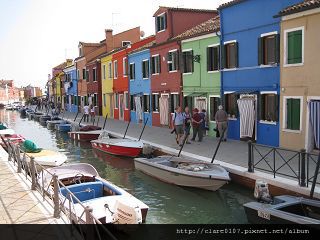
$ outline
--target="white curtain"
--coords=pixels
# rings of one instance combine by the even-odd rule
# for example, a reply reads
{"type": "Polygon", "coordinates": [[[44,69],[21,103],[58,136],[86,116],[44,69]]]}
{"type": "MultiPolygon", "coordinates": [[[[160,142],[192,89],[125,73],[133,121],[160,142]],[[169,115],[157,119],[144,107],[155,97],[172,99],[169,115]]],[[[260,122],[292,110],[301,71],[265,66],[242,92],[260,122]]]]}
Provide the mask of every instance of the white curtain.
{"type": "Polygon", "coordinates": [[[142,109],[141,102],[141,98],[139,96],[135,96],[137,97],[134,97],[136,110],[136,117],[137,121],[139,121],[143,119],[142,109]]]}
{"type": "Polygon", "coordinates": [[[204,98],[196,98],[195,104],[195,108],[199,108],[198,109],[201,113],[202,109],[208,110],[207,109],[206,99],[204,98]]]}
{"type": "Polygon", "coordinates": [[[159,99],[160,122],[161,125],[168,125],[169,123],[168,115],[169,109],[168,97],[166,96],[161,96],[159,99]]]}
{"type": "Polygon", "coordinates": [[[237,100],[239,110],[240,118],[240,138],[248,137],[252,137],[254,129],[255,121],[255,110],[254,106],[255,104],[255,100],[253,99],[244,98],[242,99],[237,100]]]}
{"type": "Polygon", "coordinates": [[[320,148],[320,101],[313,101],[309,102],[310,121],[314,138],[315,144],[317,148],[320,148]]]}

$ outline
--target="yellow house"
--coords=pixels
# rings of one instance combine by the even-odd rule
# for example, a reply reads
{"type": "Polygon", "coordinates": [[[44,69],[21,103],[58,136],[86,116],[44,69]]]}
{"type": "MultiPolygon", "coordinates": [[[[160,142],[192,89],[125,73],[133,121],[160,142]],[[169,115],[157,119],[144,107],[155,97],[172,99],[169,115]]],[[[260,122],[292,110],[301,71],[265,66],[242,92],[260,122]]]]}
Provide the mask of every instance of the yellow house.
{"type": "Polygon", "coordinates": [[[101,71],[102,91],[102,110],[103,116],[106,116],[107,113],[109,118],[113,118],[113,90],[112,59],[112,53],[107,53],[101,57],[101,71]]]}
{"type": "Polygon", "coordinates": [[[282,10],[279,14],[281,18],[281,69],[280,117],[280,122],[281,126],[280,133],[280,143],[281,147],[298,150],[305,149],[309,152],[315,150],[319,150],[320,140],[320,71],[318,54],[320,51],[320,33],[319,29],[320,17],[320,0],[315,1],[305,1],[282,10]]]}
{"type": "MultiPolygon", "coordinates": [[[[55,79],[56,85],[56,103],[60,103],[58,102],[62,103],[63,102],[62,99],[62,94],[61,87],[63,87],[63,85],[61,81],[63,77],[64,73],[62,72],[58,74],[55,79]]],[[[63,106],[62,107],[63,109],[63,106]]]]}

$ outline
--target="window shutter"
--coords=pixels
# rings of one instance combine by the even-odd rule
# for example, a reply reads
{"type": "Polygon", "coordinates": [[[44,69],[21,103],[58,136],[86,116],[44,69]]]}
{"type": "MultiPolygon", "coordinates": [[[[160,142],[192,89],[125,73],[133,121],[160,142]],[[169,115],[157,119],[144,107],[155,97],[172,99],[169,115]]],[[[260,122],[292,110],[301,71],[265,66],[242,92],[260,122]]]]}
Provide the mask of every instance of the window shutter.
{"type": "Polygon", "coordinates": [[[300,99],[292,99],[292,129],[295,130],[299,130],[300,128],[300,99]]]}
{"type": "Polygon", "coordinates": [[[158,63],[157,61],[159,73],[161,73],[161,55],[158,55],[158,63]]]}
{"type": "Polygon", "coordinates": [[[167,13],[165,13],[164,16],[164,29],[167,29],[167,13]]]}
{"type": "Polygon", "coordinates": [[[235,42],[235,57],[234,55],[235,59],[235,63],[237,69],[239,66],[239,49],[238,42],[235,42]]]}
{"type": "Polygon", "coordinates": [[[179,68],[180,62],[179,55],[180,57],[179,53],[180,55],[180,51],[178,49],[175,55],[176,61],[176,70],[177,70],[181,69],[179,68]]]}
{"type": "Polygon", "coordinates": [[[226,66],[226,59],[227,61],[226,54],[226,47],[227,46],[223,45],[221,47],[221,60],[220,58],[221,64],[221,69],[224,69],[226,66]]]}
{"type": "Polygon", "coordinates": [[[158,18],[159,17],[155,17],[155,32],[158,32],[159,28],[158,27],[158,21],[159,23],[158,18]]]}
{"type": "Polygon", "coordinates": [[[186,68],[185,69],[186,55],[187,57],[186,52],[181,52],[180,55],[179,67],[182,73],[184,73],[186,68]]]}
{"type": "Polygon", "coordinates": [[[287,99],[287,124],[286,128],[288,129],[292,129],[292,99],[287,99]]]}
{"type": "Polygon", "coordinates": [[[218,56],[217,55],[218,63],[218,71],[220,68],[220,64],[221,66],[220,61],[220,44],[217,48],[217,52],[218,56]]]}
{"type": "Polygon", "coordinates": [[[193,49],[191,52],[191,57],[190,55],[191,59],[191,64],[192,62],[191,67],[191,72],[194,72],[194,65],[193,56],[194,58],[193,49]]]}
{"type": "Polygon", "coordinates": [[[150,65],[151,71],[150,71],[152,75],[154,73],[153,68],[154,70],[154,65],[152,60],[154,59],[151,57],[150,58],[150,65]]]}
{"type": "Polygon", "coordinates": [[[275,121],[278,122],[279,122],[279,100],[280,96],[277,94],[275,97],[275,121]]]}
{"type": "Polygon", "coordinates": [[[211,67],[212,63],[211,65],[210,52],[210,47],[207,47],[206,51],[207,49],[206,53],[207,51],[207,71],[210,71],[211,69],[211,67]]]}
{"type": "MultiPolygon", "coordinates": [[[[170,71],[169,67],[169,63],[168,62],[170,59],[170,54],[172,53],[168,52],[167,55],[167,60],[166,58],[167,62],[167,71],[169,72],[170,71]]],[[[172,62],[172,59],[171,60],[172,62]]]]}
{"type": "Polygon", "coordinates": [[[275,37],[275,59],[276,63],[280,63],[280,34],[277,34],[275,37]]]}
{"type": "Polygon", "coordinates": [[[262,94],[258,94],[257,97],[258,102],[257,104],[258,108],[257,111],[257,115],[259,120],[264,120],[266,119],[262,119],[263,112],[265,111],[264,106],[264,99],[262,94]]]}
{"type": "Polygon", "coordinates": [[[258,65],[262,65],[264,61],[263,62],[264,57],[263,40],[263,39],[264,38],[260,37],[258,39],[258,65]]]}

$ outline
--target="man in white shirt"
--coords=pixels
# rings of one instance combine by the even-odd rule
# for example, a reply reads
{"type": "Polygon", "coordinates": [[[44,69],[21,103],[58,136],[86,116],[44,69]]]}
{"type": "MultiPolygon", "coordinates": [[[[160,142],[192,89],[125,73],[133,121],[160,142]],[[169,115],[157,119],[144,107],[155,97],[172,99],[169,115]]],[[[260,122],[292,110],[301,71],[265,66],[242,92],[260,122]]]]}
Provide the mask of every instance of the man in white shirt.
{"type": "Polygon", "coordinates": [[[88,122],[89,120],[89,107],[87,103],[83,108],[84,114],[84,122],[88,122]]]}

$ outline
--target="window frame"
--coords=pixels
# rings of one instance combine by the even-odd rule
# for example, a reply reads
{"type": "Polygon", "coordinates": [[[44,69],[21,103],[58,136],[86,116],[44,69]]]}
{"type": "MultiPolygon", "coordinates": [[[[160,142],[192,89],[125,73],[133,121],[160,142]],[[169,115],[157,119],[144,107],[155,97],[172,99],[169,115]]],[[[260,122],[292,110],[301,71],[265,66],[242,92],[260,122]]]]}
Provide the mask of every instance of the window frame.
{"type": "Polygon", "coordinates": [[[158,59],[157,65],[155,60],[153,65],[153,63],[152,62],[152,66],[154,66],[155,70],[158,70],[154,72],[153,72],[151,67],[151,75],[158,75],[160,74],[161,64],[160,58],[160,54],[156,54],[154,55],[151,56],[152,61],[154,59],[158,59]],[[160,65],[160,68],[158,68],[158,65],[160,65]]]}
{"type": "Polygon", "coordinates": [[[123,57],[122,61],[123,65],[123,77],[127,77],[128,75],[127,57],[123,57]]]}
{"type": "Polygon", "coordinates": [[[166,25],[167,20],[167,16],[166,12],[164,12],[156,16],[156,33],[160,33],[166,31],[167,27],[167,23],[166,25]],[[158,29],[158,21],[159,18],[163,18],[164,19],[163,24],[163,29],[159,29],[161,28],[158,29]]]}
{"type": "Polygon", "coordinates": [[[113,78],[112,64],[112,62],[111,60],[108,64],[109,71],[108,78],[111,79],[113,78]]]}
{"type": "MultiPolygon", "coordinates": [[[[227,110],[226,101],[225,97],[224,98],[224,108],[228,115],[228,120],[232,121],[236,121],[238,119],[238,115],[237,104],[235,107],[235,117],[231,117],[233,116],[228,112],[229,110],[228,108],[227,110]]],[[[237,95],[235,91],[225,91],[224,94],[224,96],[227,95],[234,94],[236,98],[237,98],[237,95]]],[[[238,99],[236,99],[237,102],[238,99]]]]}
{"type": "Polygon", "coordinates": [[[130,81],[134,81],[136,76],[135,73],[135,62],[131,62],[129,65],[129,79],[130,81]],[[133,65],[133,69],[132,67],[133,65]]]}
{"type": "Polygon", "coordinates": [[[182,60],[181,58],[183,69],[181,69],[183,75],[192,75],[194,72],[194,68],[193,53],[193,49],[189,48],[191,49],[183,49],[182,52],[182,60]],[[188,64],[185,64],[186,58],[185,60],[186,55],[183,54],[186,53],[187,53],[190,52],[192,53],[192,61],[191,72],[185,72],[186,66],[188,64]]]}
{"type": "Polygon", "coordinates": [[[82,79],[85,80],[86,80],[86,68],[82,68],[82,79]]]}
{"type": "Polygon", "coordinates": [[[305,30],[304,26],[300,26],[302,27],[299,27],[287,29],[284,30],[284,52],[283,57],[284,55],[283,63],[283,67],[288,67],[303,66],[304,64],[304,46],[305,46],[304,42],[305,34],[305,30]],[[289,64],[288,61],[288,33],[298,31],[301,30],[302,32],[302,51],[301,56],[302,54],[302,62],[300,63],[289,64]]]}
{"type": "Polygon", "coordinates": [[[118,93],[114,93],[114,109],[118,109],[119,107],[119,94],[118,93]]]}
{"type": "Polygon", "coordinates": [[[121,46],[123,47],[129,45],[131,45],[131,41],[127,40],[128,41],[122,41],[121,46]],[[124,46],[124,43],[128,43],[126,44],[124,46]]]}
{"type": "Polygon", "coordinates": [[[93,70],[92,73],[93,73],[92,78],[93,82],[97,82],[97,69],[95,68],[91,69],[93,70]]]}
{"type": "Polygon", "coordinates": [[[282,129],[283,132],[300,133],[302,132],[302,127],[303,105],[303,101],[304,97],[302,96],[283,96],[283,113],[282,111],[283,116],[282,129]],[[289,99],[299,99],[300,101],[300,123],[299,130],[297,130],[287,129],[287,100],[289,99]]]}
{"type": "MultiPolygon", "coordinates": [[[[211,98],[218,98],[220,103],[221,103],[221,96],[219,95],[209,95],[208,98],[208,114],[209,122],[214,123],[216,123],[216,120],[211,120],[211,113],[210,115],[211,107],[211,98]]],[[[218,107],[217,105],[217,109],[215,110],[218,110],[219,105],[218,107]]],[[[214,111],[216,112],[218,111],[214,111]]]]}
{"type": "Polygon", "coordinates": [[[113,78],[116,79],[118,78],[118,62],[119,61],[115,60],[113,62],[113,78]]]}
{"type": "Polygon", "coordinates": [[[129,104],[130,106],[129,97],[129,92],[128,91],[124,91],[124,96],[125,110],[129,110],[129,104]]]}
{"type": "Polygon", "coordinates": [[[86,69],[86,82],[90,82],[90,76],[89,69],[86,69]]]}
{"type": "MultiPolygon", "coordinates": [[[[279,100],[280,95],[279,95],[277,91],[262,91],[260,92],[261,98],[262,100],[263,95],[269,95],[274,94],[278,100],[278,106],[276,106],[275,105],[275,109],[276,113],[278,116],[275,116],[276,119],[278,119],[278,121],[277,120],[273,121],[270,121],[259,119],[259,123],[264,124],[277,125],[277,121],[278,123],[279,121],[279,111],[280,110],[276,108],[278,107],[279,109],[279,100]]],[[[258,107],[261,108],[261,103],[260,102],[258,107]]],[[[261,117],[261,113],[259,117],[260,119],[261,117]]],[[[260,109],[260,110],[261,111],[263,109],[260,109]]]]}
{"type": "Polygon", "coordinates": [[[179,58],[178,53],[178,49],[171,49],[173,50],[169,50],[168,53],[167,58],[168,56],[167,62],[168,72],[170,73],[177,72],[178,70],[178,61],[179,63],[178,56],[179,58]],[[172,70],[169,70],[169,65],[171,64],[172,66],[172,70]],[[175,59],[174,54],[173,56],[174,52],[176,55],[176,61],[175,59]],[[171,60],[169,60],[169,55],[171,55],[171,60]]]}
{"type": "Polygon", "coordinates": [[[149,79],[150,73],[150,68],[149,59],[146,59],[142,60],[142,79],[145,80],[149,79]],[[147,64],[147,69],[146,73],[147,77],[145,77],[145,69],[146,71],[145,67],[147,64]],[[145,66],[146,61],[147,63],[145,66]]]}
{"type": "MultiPolygon", "coordinates": [[[[232,71],[237,69],[238,67],[236,66],[240,64],[237,64],[237,61],[239,61],[239,52],[237,52],[237,58],[235,63],[235,67],[227,67],[226,64],[224,64],[223,65],[223,70],[226,71],[232,71]]],[[[227,59],[227,55],[226,46],[231,44],[235,44],[236,47],[238,43],[237,40],[231,40],[229,41],[224,42],[224,49],[225,53],[223,54],[225,59],[226,57],[227,59]]],[[[224,59],[225,63],[227,63],[227,60],[225,60],[224,59]]],[[[238,51],[238,49],[235,50],[238,51]]]]}
{"type": "Polygon", "coordinates": [[[159,102],[160,94],[158,93],[152,93],[152,98],[151,101],[152,105],[151,103],[152,112],[157,113],[159,113],[159,102]],[[154,100],[156,100],[153,96],[156,95],[157,95],[157,104],[157,108],[154,107],[156,107],[155,105],[156,101],[154,100]]]}
{"type": "MultiPolygon", "coordinates": [[[[220,43],[215,43],[217,44],[212,44],[207,46],[207,48],[217,48],[218,50],[218,55],[217,68],[215,71],[213,66],[213,70],[211,70],[207,69],[207,73],[214,73],[219,72],[220,68],[221,70],[220,63],[220,43]]],[[[210,56],[207,56],[206,60],[207,58],[207,62],[209,57],[210,56]]],[[[207,64],[208,66],[208,63],[207,64]]]]}
{"type": "Polygon", "coordinates": [[[142,105],[143,109],[144,114],[145,113],[149,113],[151,112],[150,109],[151,111],[150,102],[151,102],[150,99],[150,94],[145,93],[144,92],[142,101],[143,103],[143,107],[142,105]],[[150,104],[146,105],[145,101],[145,97],[147,98],[149,102],[148,103],[150,104]],[[146,110],[148,111],[145,111],[146,110]]]}
{"type": "Polygon", "coordinates": [[[103,71],[102,76],[103,74],[103,80],[106,80],[106,65],[105,64],[101,65],[104,67],[102,67],[103,71]]]}

